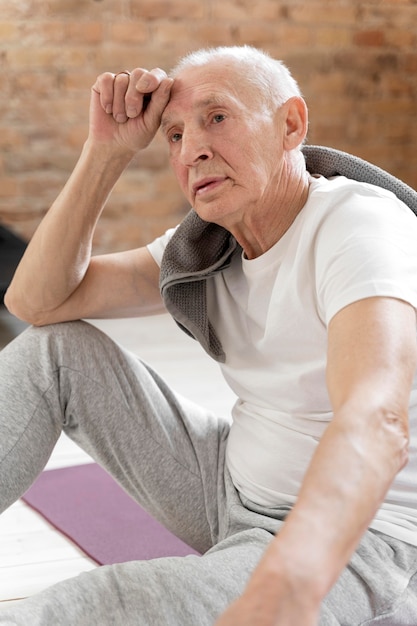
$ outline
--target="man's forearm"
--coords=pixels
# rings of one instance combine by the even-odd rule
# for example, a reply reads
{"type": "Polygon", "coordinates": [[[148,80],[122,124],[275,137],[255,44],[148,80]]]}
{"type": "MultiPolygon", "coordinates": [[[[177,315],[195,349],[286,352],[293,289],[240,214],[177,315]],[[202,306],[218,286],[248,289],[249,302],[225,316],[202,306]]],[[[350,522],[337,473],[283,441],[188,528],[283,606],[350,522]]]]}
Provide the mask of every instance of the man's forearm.
{"type": "Polygon", "coordinates": [[[394,444],[393,448],[397,448],[396,463],[389,459],[391,444],[383,451],[380,446],[374,446],[375,438],[371,436],[358,447],[359,439],[350,437],[345,428],[334,422],[329,427],[319,445],[304,479],[297,503],[285,522],[284,526],[272,541],[250,579],[244,594],[230,606],[215,626],[233,626],[238,623],[242,626],[317,626],[322,601],[336,581],[374,515],[395,473],[401,465],[399,447],[394,444]]]}
{"type": "Polygon", "coordinates": [[[302,589],[303,596],[310,599],[312,605],[321,601],[336,581],[376,513],[393,479],[404,463],[407,445],[406,438],[399,432],[387,433],[383,423],[379,432],[363,419],[364,428],[350,428],[348,420],[336,419],[329,426],[319,445],[304,479],[297,503],[287,519],[283,528],[271,544],[260,564],[257,574],[273,587],[275,580],[284,581],[295,595],[297,589],[302,589]]]}
{"type": "Polygon", "coordinates": [[[41,323],[44,314],[62,304],[79,285],[87,269],[90,258],[92,241],[96,224],[105,203],[115,183],[131,159],[132,154],[128,152],[112,152],[104,146],[92,145],[87,141],[72,175],[36,231],[16,272],[5,301],[10,310],[18,316],[32,323],[41,323]]]}

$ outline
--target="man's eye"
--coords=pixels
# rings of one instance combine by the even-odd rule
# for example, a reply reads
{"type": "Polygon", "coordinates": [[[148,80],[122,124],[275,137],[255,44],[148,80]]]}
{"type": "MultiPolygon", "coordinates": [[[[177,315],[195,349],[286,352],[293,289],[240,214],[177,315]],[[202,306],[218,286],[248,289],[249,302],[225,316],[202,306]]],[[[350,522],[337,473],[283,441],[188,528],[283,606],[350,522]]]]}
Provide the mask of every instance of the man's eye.
{"type": "Polygon", "coordinates": [[[170,138],[170,141],[173,143],[179,142],[181,140],[182,136],[182,134],[180,133],[173,133],[170,138]]]}
{"type": "Polygon", "coordinates": [[[224,120],[226,116],[223,114],[217,114],[213,116],[213,122],[217,124],[223,121],[225,121],[224,120]]]}

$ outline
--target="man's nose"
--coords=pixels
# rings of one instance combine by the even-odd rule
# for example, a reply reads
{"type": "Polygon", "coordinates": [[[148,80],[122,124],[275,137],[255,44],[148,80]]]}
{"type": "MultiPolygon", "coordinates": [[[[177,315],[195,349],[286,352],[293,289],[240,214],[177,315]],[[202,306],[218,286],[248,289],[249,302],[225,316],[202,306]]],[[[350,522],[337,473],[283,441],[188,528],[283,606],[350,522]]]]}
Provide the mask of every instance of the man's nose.
{"type": "Polygon", "coordinates": [[[195,131],[183,132],[181,143],[181,158],[183,165],[190,167],[194,166],[200,161],[212,158],[213,154],[206,135],[204,132],[195,131]]]}

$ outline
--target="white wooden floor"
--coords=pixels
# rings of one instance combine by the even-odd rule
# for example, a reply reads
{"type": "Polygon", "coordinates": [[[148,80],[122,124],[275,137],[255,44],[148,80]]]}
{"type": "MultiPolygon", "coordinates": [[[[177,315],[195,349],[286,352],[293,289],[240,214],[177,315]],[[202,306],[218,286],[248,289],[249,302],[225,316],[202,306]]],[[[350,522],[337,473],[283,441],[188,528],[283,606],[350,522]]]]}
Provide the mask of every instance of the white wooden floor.
{"type": "MultiPolygon", "coordinates": [[[[56,531],[39,515],[20,500],[0,516],[0,602],[8,603],[33,594],[60,580],[94,568],[96,564],[83,554],[72,542],[56,531]]],[[[215,363],[207,357],[198,344],[180,331],[168,315],[134,320],[110,320],[93,322],[117,341],[146,360],[156,368],[176,390],[222,414],[228,414],[235,398],[223,380],[215,363]]],[[[64,436],[59,441],[46,469],[50,469],[91,462],[89,457],[64,436]]],[[[12,317],[0,306],[0,348],[9,342],[13,337],[24,329],[24,324],[12,317]]]]}

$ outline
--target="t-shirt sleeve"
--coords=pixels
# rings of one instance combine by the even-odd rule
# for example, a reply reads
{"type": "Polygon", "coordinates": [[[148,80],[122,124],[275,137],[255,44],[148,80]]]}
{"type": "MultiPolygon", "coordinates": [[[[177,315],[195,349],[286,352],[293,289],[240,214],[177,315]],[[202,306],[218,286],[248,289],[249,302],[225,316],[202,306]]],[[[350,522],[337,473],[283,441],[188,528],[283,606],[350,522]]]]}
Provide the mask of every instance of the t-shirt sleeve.
{"type": "Polygon", "coordinates": [[[327,325],[334,315],[343,308],[356,301],[373,296],[393,297],[406,301],[417,309],[417,218],[410,209],[390,194],[382,194],[374,197],[354,193],[347,203],[336,206],[322,225],[317,237],[316,256],[316,279],[318,303],[322,318],[327,325]]]}
{"type": "Polygon", "coordinates": [[[169,229],[161,236],[157,238],[146,246],[148,250],[160,268],[161,264],[163,255],[167,244],[171,238],[175,231],[177,227],[169,229]]]}

